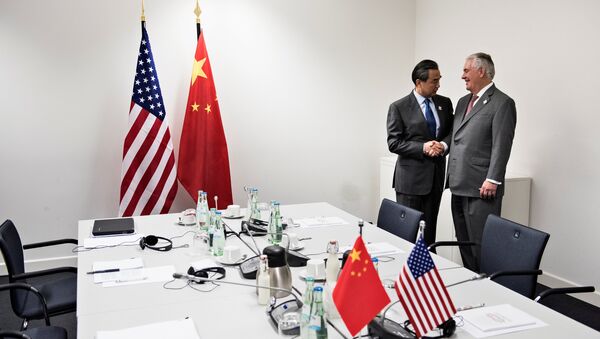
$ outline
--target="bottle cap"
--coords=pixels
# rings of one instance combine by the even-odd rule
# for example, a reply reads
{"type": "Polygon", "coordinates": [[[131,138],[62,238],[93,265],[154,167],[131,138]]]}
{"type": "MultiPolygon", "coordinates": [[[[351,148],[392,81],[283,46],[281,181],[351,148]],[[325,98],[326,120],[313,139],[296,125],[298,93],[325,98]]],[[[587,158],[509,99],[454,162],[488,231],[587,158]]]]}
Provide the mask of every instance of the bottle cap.
{"type": "Polygon", "coordinates": [[[324,289],[320,286],[315,286],[317,287],[314,287],[313,291],[316,292],[322,292],[323,290],[324,289]]]}
{"type": "Polygon", "coordinates": [[[379,261],[377,257],[373,257],[372,260],[373,263],[378,263],[378,261],[379,261]]]}
{"type": "Polygon", "coordinates": [[[306,276],[304,279],[307,283],[310,282],[314,282],[314,277],[310,276],[306,276]]]}

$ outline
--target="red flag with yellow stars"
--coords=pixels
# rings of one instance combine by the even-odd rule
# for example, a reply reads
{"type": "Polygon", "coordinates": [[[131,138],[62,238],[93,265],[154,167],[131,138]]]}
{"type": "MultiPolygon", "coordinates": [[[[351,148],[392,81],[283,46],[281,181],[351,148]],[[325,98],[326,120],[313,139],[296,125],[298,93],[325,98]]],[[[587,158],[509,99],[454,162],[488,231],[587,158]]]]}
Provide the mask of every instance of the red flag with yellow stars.
{"type": "Polygon", "coordinates": [[[198,39],[183,127],[180,142],[177,176],[180,182],[193,199],[197,201],[198,189],[207,192],[210,207],[215,207],[213,197],[217,194],[219,207],[224,208],[233,203],[232,196],[230,172],[227,145],[224,132],[210,63],[205,44],[203,31],[198,39]]]}
{"type": "Polygon", "coordinates": [[[390,301],[389,297],[384,288],[363,241],[360,235],[356,241],[341,272],[333,292],[333,300],[341,317],[352,336],[354,336],[378,314],[390,301]]]}

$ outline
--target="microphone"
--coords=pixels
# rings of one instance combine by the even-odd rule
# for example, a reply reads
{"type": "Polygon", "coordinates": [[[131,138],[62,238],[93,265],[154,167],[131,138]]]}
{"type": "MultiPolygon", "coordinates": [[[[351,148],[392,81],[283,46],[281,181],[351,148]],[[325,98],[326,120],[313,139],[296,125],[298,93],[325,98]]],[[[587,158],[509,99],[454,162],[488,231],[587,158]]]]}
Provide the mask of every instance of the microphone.
{"type": "Polygon", "coordinates": [[[250,284],[229,281],[209,278],[197,277],[191,275],[178,273],[174,273],[172,278],[179,279],[184,279],[192,281],[201,282],[209,282],[229,284],[233,285],[250,287],[255,288],[259,288],[277,291],[281,291],[289,294],[293,296],[299,308],[301,308],[303,304],[301,300],[295,295],[291,289],[290,290],[281,288],[266,286],[250,284]]]}
{"type": "Polygon", "coordinates": [[[447,288],[462,284],[467,282],[480,280],[484,279],[489,278],[489,275],[484,273],[480,273],[482,274],[478,274],[468,279],[457,282],[452,284],[446,285],[447,288]]]}
{"type": "MultiPolygon", "coordinates": [[[[259,251],[255,251],[255,249],[250,246],[246,241],[241,238],[240,234],[234,231],[228,224],[224,222],[225,227],[229,229],[232,234],[233,234],[241,241],[257,256],[261,255],[260,254],[260,249],[258,249],[258,246],[256,246],[256,243],[254,243],[256,247],[258,250],[259,251]]],[[[242,224],[242,228],[243,226],[245,224],[242,224]]]]}
{"type": "MultiPolygon", "coordinates": [[[[290,267],[301,267],[306,266],[308,261],[311,259],[307,256],[299,252],[291,250],[289,249],[290,244],[289,235],[283,231],[280,235],[287,237],[288,240],[286,246],[285,250],[286,254],[286,260],[290,267]]],[[[267,235],[272,234],[278,234],[275,232],[257,232],[251,231],[247,228],[247,224],[242,223],[242,228],[246,228],[245,232],[249,235],[257,248],[260,252],[260,250],[253,236],[253,234],[267,235]]]]}
{"type": "Polygon", "coordinates": [[[234,282],[223,280],[214,279],[191,276],[186,274],[174,273],[172,278],[179,279],[186,279],[190,281],[214,282],[220,284],[222,283],[227,284],[272,290],[277,291],[282,291],[293,296],[294,300],[289,300],[284,302],[279,305],[275,306],[276,297],[272,297],[270,308],[267,313],[277,328],[281,330],[284,335],[300,335],[300,324],[301,314],[300,314],[303,304],[301,300],[294,294],[292,289],[289,290],[281,288],[259,285],[234,282]],[[295,304],[289,305],[290,302],[295,304]]]}

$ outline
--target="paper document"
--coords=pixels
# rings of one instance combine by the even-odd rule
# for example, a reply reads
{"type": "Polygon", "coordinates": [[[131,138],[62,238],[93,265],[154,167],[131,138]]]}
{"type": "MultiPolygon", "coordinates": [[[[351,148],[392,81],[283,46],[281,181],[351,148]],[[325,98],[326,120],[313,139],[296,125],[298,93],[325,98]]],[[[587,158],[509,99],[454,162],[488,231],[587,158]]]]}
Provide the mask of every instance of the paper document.
{"type": "MultiPolygon", "coordinates": [[[[385,255],[391,255],[405,253],[404,251],[386,242],[381,242],[377,243],[370,243],[366,244],[367,251],[368,251],[371,257],[375,257],[385,255]]],[[[340,252],[343,253],[348,250],[352,250],[353,246],[344,246],[346,247],[340,248],[340,252]]]]}
{"type": "Polygon", "coordinates": [[[337,217],[312,217],[310,218],[294,219],[294,223],[300,224],[300,227],[311,227],[326,226],[341,225],[345,225],[349,223],[341,218],[337,217]]]}
{"type": "Polygon", "coordinates": [[[147,268],[140,269],[144,278],[140,280],[116,281],[107,281],[102,284],[103,287],[111,287],[128,285],[170,281],[174,279],[173,275],[175,272],[175,268],[172,264],[168,266],[163,266],[147,268]]]}
{"type": "Polygon", "coordinates": [[[115,246],[123,244],[137,244],[144,235],[140,234],[133,234],[129,235],[107,236],[96,237],[92,237],[84,239],[83,244],[84,248],[93,248],[109,246],[115,246]]]}
{"type": "Polygon", "coordinates": [[[169,321],[145,325],[118,330],[108,331],[98,331],[96,334],[96,339],[128,339],[132,338],[157,339],[169,338],[188,339],[200,339],[194,324],[191,318],[185,318],[187,319],[169,321]]]}
{"type": "Polygon", "coordinates": [[[141,280],[146,278],[142,269],[144,266],[141,258],[135,258],[112,261],[102,261],[94,262],[92,271],[94,272],[94,283],[102,283],[112,281],[128,281],[141,280]],[[119,271],[107,272],[102,272],[107,270],[110,271],[115,270],[119,271]]]}
{"type": "Polygon", "coordinates": [[[464,329],[474,336],[480,338],[507,333],[533,328],[545,326],[546,324],[530,315],[508,304],[492,306],[463,311],[458,313],[465,321],[464,329]]]}

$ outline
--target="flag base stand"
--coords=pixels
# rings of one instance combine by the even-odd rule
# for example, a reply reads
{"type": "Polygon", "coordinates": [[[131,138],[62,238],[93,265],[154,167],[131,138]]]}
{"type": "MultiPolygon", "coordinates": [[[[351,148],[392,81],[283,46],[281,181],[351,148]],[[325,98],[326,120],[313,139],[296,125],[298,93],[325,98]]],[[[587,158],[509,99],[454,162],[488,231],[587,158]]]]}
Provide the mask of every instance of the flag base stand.
{"type": "Polygon", "coordinates": [[[369,323],[368,328],[368,333],[371,338],[390,339],[396,339],[400,338],[411,339],[416,339],[415,335],[411,333],[407,330],[400,324],[394,321],[389,319],[385,319],[378,315],[369,323]]]}

